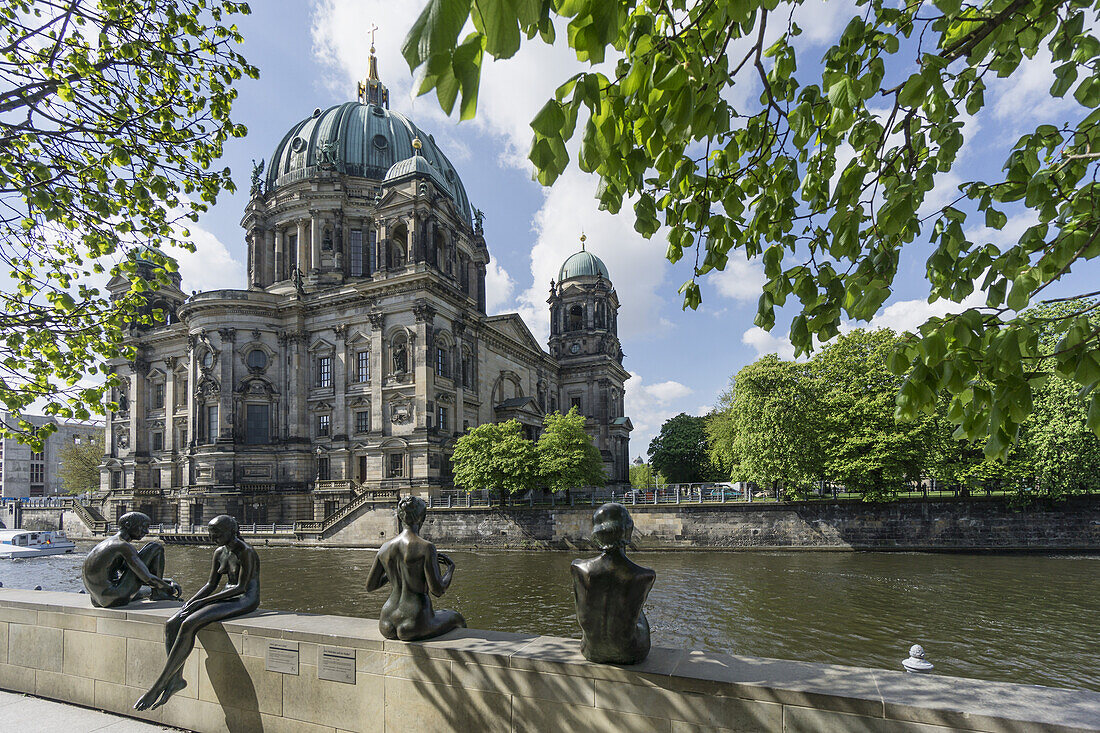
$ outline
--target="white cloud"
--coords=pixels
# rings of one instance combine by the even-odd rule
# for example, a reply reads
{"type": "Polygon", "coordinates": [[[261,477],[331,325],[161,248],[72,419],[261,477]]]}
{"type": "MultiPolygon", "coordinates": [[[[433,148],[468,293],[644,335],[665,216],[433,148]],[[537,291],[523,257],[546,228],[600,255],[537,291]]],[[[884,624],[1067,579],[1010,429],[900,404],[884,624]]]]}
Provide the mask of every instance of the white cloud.
{"type": "Polygon", "coordinates": [[[721,296],[738,301],[754,302],[759,298],[766,280],[761,263],[757,261],[749,261],[740,249],[731,255],[724,270],[712,272],[707,279],[715,288],[721,296]]]}
{"type": "Polygon", "coordinates": [[[777,336],[764,330],[760,327],[754,326],[743,333],[742,342],[752,347],[760,357],[766,354],[775,353],[782,359],[791,360],[794,356],[794,348],[789,338],[785,336],[777,336]]]}
{"type": "Polygon", "coordinates": [[[680,402],[693,393],[692,389],[680,383],[671,380],[650,385],[645,383],[643,377],[639,373],[631,372],[631,378],[626,382],[625,389],[624,405],[634,427],[631,437],[631,451],[634,456],[645,456],[650,442],[659,432],[661,427],[666,420],[682,412],[691,412],[690,408],[680,402]]]}
{"type": "Polygon", "coordinates": [[[493,260],[488,263],[486,271],[486,311],[490,314],[496,313],[511,303],[515,286],[515,282],[497,261],[493,260]]]}
{"type": "Polygon", "coordinates": [[[900,301],[890,305],[881,310],[865,327],[870,329],[889,328],[899,333],[908,331],[913,332],[930,318],[960,312],[972,307],[984,306],[986,295],[982,292],[976,291],[959,303],[943,300],[939,300],[934,303],[929,303],[925,300],[919,299],[900,301]]]}
{"type": "Polygon", "coordinates": [[[692,414],[701,417],[706,416],[711,413],[714,409],[713,405],[708,404],[704,405],[697,406],[692,414]]]}
{"type": "Polygon", "coordinates": [[[965,232],[968,239],[978,244],[991,243],[1002,249],[1016,245],[1021,237],[1027,229],[1037,223],[1037,218],[1034,210],[1028,210],[1008,218],[1004,226],[999,230],[988,227],[984,225],[965,232]]]}
{"type": "Polygon", "coordinates": [[[226,245],[210,232],[195,225],[190,226],[190,240],[195,246],[195,252],[189,252],[175,247],[168,252],[179,264],[179,271],[182,278],[181,288],[186,292],[193,290],[238,289],[247,287],[245,267],[243,263],[233,257],[226,245]]]}

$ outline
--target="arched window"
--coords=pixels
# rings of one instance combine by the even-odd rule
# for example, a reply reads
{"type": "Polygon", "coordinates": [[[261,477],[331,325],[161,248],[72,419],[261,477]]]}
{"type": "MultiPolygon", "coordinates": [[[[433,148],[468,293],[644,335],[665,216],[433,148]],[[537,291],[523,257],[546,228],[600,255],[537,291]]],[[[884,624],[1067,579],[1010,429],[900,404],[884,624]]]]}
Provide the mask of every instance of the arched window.
{"type": "Polygon", "coordinates": [[[596,328],[604,328],[605,322],[606,307],[603,301],[599,301],[596,305],[595,318],[595,324],[596,328]]]}
{"type": "Polygon", "coordinates": [[[333,232],[331,227],[326,226],[323,231],[321,246],[322,250],[329,251],[333,250],[333,232]]]}
{"type": "Polygon", "coordinates": [[[560,307],[556,305],[551,309],[551,334],[558,334],[560,330],[560,307]]]}
{"type": "Polygon", "coordinates": [[[584,310],[583,306],[578,304],[570,307],[568,313],[568,321],[567,330],[571,331],[582,330],[584,327],[584,310]]]}

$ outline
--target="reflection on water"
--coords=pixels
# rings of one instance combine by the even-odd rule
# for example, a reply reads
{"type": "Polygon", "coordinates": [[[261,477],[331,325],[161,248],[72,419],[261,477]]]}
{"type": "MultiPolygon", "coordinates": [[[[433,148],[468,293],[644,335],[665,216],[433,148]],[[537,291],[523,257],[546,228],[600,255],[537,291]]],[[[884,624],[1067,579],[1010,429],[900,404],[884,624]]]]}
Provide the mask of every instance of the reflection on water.
{"type": "MultiPolygon", "coordinates": [[[[922,643],[941,674],[1100,690],[1096,579],[1100,557],[787,552],[672,552],[631,554],[634,560],[657,570],[658,578],[647,607],[655,644],[750,655],[898,669],[911,643],[922,643]]],[[[448,552],[458,565],[453,586],[437,605],[461,611],[472,627],[578,637],[573,611],[568,553],[448,552]]],[[[366,594],[365,583],[374,551],[259,547],[264,608],[376,618],[387,593],[366,594]]],[[[0,562],[0,581],[7,587],[79,591],[79,554],[0,562]]],[[[168,572],[190,594],[203,584],[209,575],[212,547],[168,547],[168,572]]]]}

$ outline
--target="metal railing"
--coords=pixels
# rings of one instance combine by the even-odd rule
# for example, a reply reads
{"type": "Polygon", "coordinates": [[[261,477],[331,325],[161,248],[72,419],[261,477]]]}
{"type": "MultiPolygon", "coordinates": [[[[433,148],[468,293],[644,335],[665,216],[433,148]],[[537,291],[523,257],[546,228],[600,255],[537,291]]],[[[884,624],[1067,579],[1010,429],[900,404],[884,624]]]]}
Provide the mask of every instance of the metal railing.
{"type": "MultiPolygon", "coordinates": [[[[162,524],[150,525],[149,533],[159,535],[207,535],[208,524],[162,524]]],[[[260,535],[293,534],[295,530],[295,524],[239,524],[241,535],[260,535]]]]}
{"type": "MultiPolygon", "coordinates": [[[[562,506],[594,506],[609,502],[616,502],[628,505],[669,505],[695,503],[731,503],[737,501],[753,501],[751,493],[727,486],[700,483],[665,486],[646,489],[579,489],[553,494],[532,491],[505,497],[502,505],[507,507],[562,506]]],[[[457,489],[444,489],[427,496],[428,508],[484,508],[502,506],[501,498],[487,491],[468,492],[457,489]]]]}

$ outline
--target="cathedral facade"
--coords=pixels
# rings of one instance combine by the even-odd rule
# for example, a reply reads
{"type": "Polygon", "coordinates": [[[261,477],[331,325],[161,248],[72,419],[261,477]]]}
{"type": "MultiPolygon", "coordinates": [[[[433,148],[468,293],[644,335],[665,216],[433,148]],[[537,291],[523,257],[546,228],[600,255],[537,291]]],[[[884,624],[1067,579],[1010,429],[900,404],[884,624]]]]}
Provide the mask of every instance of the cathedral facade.
{"type": "MultiPolygon", "coordinates": [[[[420,493],[451,485],[450,455],[456,439],[472,426],[515,419],[536,439],[546,413],[578,407],[603,457],[609,483],[627,482],[630,422],[623,409],[625,371],[617,331],[618,299],[604,262],[583,248],[564,262],[549,292],[550,341],[546,352],[516,313],[489,315],[486,310],[486,267],[490,259],[478,211],[473,210],[458,174],[430,135],[390,107],[372,52],[370,73],[356,100],[314,113],[291,128],[277,146],[265,174],[257,168],[242,224],[248,244],[248,289],[211,291],[184,296],[178,279],[150,297],[150,305],[165,314],[165,324],[130,331],[138,359],[112,365],[125,384],[112,395],[120,410],[108,416],[101,484],[109,516],[140,508],[159,522],[193,524],[226,512],[249,524],[322,519],[364,491],[385,490],[420,493]]],[[[121,279],[108,287],[128,287],[121,279]]]]}

